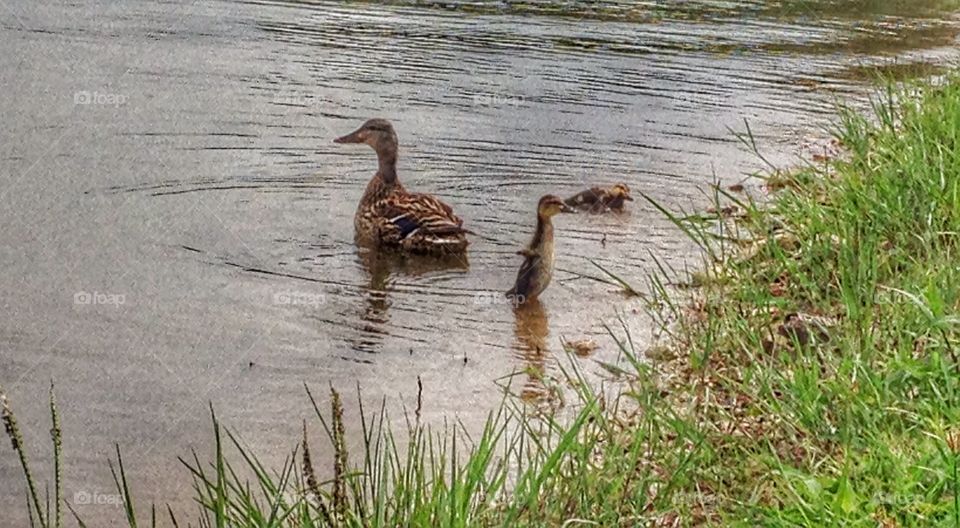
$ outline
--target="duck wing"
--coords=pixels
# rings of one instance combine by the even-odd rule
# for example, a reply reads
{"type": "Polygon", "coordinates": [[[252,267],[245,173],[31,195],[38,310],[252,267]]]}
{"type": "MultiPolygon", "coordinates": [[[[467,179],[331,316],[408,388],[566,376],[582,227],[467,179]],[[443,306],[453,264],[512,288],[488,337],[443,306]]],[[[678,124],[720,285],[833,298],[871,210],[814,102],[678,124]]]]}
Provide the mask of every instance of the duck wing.
{"type": "Polygon", "coordinates": [[[431,247],[453,249],[461,249],[466,247],[465,234],[470,232],[462,227],[463,221],[454,214],[451,207],[431,195],[415,193],[394,192],[381,200],[374,206],[381,220],[379,227],[381,238],[385,241],[415,249],[429,251],[431,247]]]}
{"type": "Polygon", "coordinates": [[[532,294],[531,293],[537,289],[537,267],[540,260],[540,256],[534,252],[527,255],[518,272],[514,286],[505,294],[509,297],[516,297],[520,303],[532,294]]]}

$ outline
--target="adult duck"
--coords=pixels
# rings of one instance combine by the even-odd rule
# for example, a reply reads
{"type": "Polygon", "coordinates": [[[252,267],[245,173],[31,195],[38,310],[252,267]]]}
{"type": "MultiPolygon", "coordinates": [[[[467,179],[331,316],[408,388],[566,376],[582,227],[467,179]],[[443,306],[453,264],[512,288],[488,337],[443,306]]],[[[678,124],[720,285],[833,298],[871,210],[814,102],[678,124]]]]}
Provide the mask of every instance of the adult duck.
{"type": "Polygon", "coordinates": [[[463,221],[453,213],[451,207],[429,194],[409,193],[399,181],[396,168],[398,152],[398,138],[391,123],[384,119],[370,119],[355,131],[334,140],[335,144],[363,143],[373,148],[377,155],[379,164],[377,172],[369,182],[357,208],[354,219],[356,239],[360,242],[411,253],[438,255],[463,253],[468,245],[466,234],[471,232],[462,227],[463,221]]]}

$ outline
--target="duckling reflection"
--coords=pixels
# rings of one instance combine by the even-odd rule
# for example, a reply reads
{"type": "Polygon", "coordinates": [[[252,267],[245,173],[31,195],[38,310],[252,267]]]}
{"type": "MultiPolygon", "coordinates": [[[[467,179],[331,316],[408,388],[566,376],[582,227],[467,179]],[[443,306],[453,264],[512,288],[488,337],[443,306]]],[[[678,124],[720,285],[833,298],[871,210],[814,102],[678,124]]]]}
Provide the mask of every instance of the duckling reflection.
{"type": "Polygon", "coordinates": [[[540,401],[546,398],[548,391],[543,380],[545,373],[545,365],[547,354],[547,338],[549,331],[548,316],[544,307],[538,299],[532,299],[515,307],[515,347],[526,364],[527,378],[521,391],[521,398],[527,402],[540,401]]]}
{"type": "Polygon", "coordinates": [[[353,343],[355,350],[371,353],[376,353],[381,351],[384,336],[389,334],[388,326],[390,321],[389,310],[392,305],[390,295],[392,282],[399,276],[418,277],[445,270],[460,270],[465,271],[469,269],[469,263],[465,255],[451,255],[444,257],[437,257],[406,255],[391,251],[381,251],[374,248],[363,248],[358,251],[358,261],[369,277],[367,286],[362,287],[363,303],[360,308],[360,317],[365,324],[361,327],[362,336],[353,343]]]}

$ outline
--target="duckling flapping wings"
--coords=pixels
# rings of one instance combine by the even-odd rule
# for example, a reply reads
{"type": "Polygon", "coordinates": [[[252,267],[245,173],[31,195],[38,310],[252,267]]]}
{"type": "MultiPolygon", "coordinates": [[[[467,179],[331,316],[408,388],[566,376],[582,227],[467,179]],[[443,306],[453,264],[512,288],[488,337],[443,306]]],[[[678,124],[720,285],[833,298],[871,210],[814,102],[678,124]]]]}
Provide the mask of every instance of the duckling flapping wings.
{"type": "Polygon", "coordinates": [[[540,261],[540,256],[535,252],[529,249],[525,249],[517,253],[526,256],[519,270],[513,287],[506,292],[507,297],[513,298],[517,303],[522,304],[531,293],[538,289],[538,284],[537,267],[540,261]]]}

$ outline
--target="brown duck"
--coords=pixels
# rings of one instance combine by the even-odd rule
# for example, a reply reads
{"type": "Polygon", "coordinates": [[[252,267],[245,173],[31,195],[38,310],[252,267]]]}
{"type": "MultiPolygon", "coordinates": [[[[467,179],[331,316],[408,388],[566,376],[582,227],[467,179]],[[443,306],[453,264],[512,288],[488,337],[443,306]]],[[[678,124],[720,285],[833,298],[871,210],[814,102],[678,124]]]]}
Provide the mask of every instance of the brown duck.
{"type": "Polygon", "coordinates": [[[333,140],[337,143],[363,143],[372,147],[377,154],[379,165],[378,170],[368,184],[358,206],[354,219],[356,239],[360,242],[412,253],[439,255],[463,253],[468,245],[466,234],[471,232],[462,227],[463,221],[453,213],[451,207],[429,194],[409,193],[398,179],[396,167],[398,152],[398,138],[391,123],[384,119],[369,119],[356,131],[333,140]]]}
{"type": "Polygon", "coordinates": [[[565,204],[578,209],[596,212],[602,212],[608,210],[618,211],[623,210],[625,201],[634,201],[630,194],[630,190],[626,184],[622,183],[618,183],[609,188],[599,187],[595,187],[583,191],[565,200],[565,204]]]}
{"type": "Polygon", "coordinates": [[[535,233],[528,247],[517,253],[525,257],[516,278],[515,285],[505,294],[517,304],[522,304],[539,296],[549,284],[552,278],[554,262],[554,230],[552,222],[552,217],[561,212],[573,212],[558,196],[546,195],[539,200],[537,211],[537,224],[535,233]]]}

